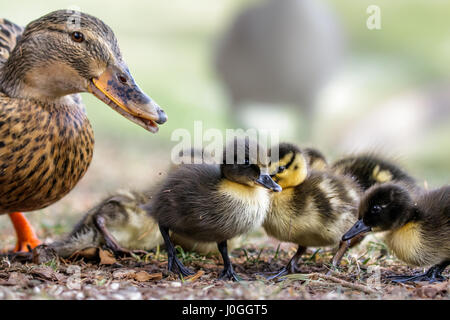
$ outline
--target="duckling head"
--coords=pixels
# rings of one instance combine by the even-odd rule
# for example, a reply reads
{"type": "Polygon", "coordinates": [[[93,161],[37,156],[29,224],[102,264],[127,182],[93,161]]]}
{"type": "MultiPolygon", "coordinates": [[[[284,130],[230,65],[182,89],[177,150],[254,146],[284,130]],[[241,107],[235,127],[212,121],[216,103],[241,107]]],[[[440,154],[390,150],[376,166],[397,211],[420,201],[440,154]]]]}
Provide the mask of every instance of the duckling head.
{"type": "Polygon", "coordinates": [[[89,92],[111,107],[123,116],[150,131],[155,133],[158,129],[157,124],[162,124],[167,120],[167,116],[161,108],[138,87],[121,55],[116,37],[110,27],[97,18],[83,13],[65,10],[60,10],[48,14],[28,24],[1,71],[0,85],[5,93],[11,97],[29,99],[55,104],[67,104],[70,100],[66,96],[74,93],[89,92]]]}
{"type": "Polygon", "coordinates": [[[146,199],[144,195],[139,193],[121,190],[116,194],[107,198],[103,202],[93,209],[96,214],[100,214],[105,217],[109,217],[113,219],[118,218],[122,216],[128,216],[128,214],[138,213],[139,214],[145,214],[144,209],[140,206],[145,203],[146,199]]]}
{"type": "Polygon", "coordinates": [[[279,184],[283,188],[295,187],[300,184],[306,179],[308,172],[308,165],[305,157],[302,151],[296,145],[288,143],[282,143],[274,148],[278,148],[278,159],[274,158],[275,153],[273,147],[270,153],[271,157],[270,168],[270,173],[273,180],[279,184]]]}
{"type": "Polygon", "coordinates": [[[387,183],[386,184],[376,185],[366,191],[360,202],[359,210],[359,214],[362,218],[342,237],[343,241],[348,240],[361,233],[372,231],[384,231],[396,229],[404,225],[414,217],[414,205],[409,193],[404,187],[395,184],[387,183]]]}
{"type": "Polygon", "coordinates": [[[263,148],[255,141],[246,138],[244,139],[234,139],[233,142],[228,144],[223,154],[223,161],[221,165],[221,172],[224,177],[229,180],[240,184],[252,187],[262,186],[275,192],[280,192],[282,188],[270,177],[267,155],[267,151],[263,148]]]}

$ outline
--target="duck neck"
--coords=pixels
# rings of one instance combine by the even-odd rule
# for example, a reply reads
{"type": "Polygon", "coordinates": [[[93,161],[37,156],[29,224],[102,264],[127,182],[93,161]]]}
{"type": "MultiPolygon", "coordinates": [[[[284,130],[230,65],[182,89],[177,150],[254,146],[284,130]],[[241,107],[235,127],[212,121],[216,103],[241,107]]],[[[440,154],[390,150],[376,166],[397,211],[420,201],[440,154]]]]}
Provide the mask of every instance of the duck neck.
{"type": "Polygon", "coordinates": [[[24,89],[26,86],[24,80],[24,76],[29,66],[20,58],[18,54],[11,54],[11,55],[1,68],[0,77],[0,83],[1,91],[9,96],[9,97],[18,98],[24,97],[24,89]]]}
{"type": "Polygon", "coordinates": [[[68,95],[75,93],[85,91],[72,87],[67,79],[71,79],[70,74],[68,75],[63,64],[50,61],[44,61],[37,59],[33,59],[34,55],[27,53],[27,49],[20,49],[16,47],[11,54],[9,58],[1,68],[0,73],[0,90],[11,98],[28,99],[35,100],[45,104],[60,105],[73,105],[73,101],[68,95]]]}

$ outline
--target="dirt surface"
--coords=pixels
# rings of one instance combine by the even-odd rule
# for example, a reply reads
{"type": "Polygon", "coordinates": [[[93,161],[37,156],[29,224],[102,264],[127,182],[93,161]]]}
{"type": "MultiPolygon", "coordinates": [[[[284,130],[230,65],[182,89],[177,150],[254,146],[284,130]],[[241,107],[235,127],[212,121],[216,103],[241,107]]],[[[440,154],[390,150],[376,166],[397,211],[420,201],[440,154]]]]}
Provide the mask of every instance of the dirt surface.
{"type": "Polygon", "coordinates": [[[0,299],[249,299],[450,299],[450,281],[432,284],[422,283],[395,284],[386,279],[389,275],[422,272],[422,270],[412,270],[385,253],[383,246],[372,241],[352,250],[360,253],[349,252],[343,260],[341,269],[337,271],[330,271],[329,264],[332,252],[309,250],[305,255],[301,264],[301,273],[292,275],[276,280],[266,280],[265,277],[282,267],[296,250],[294,246],[273,247],[272,240],[263,240],[268,242],[264,248],[261,243],[254,245],[247,245],[232,252],[232,260],[236,270],[243,280],[238,283],[216,280],[222,268],[221,260],[214,256],[207,257],[181,251],[179,255],[186,266],[197,272],[194,276],[180,280],[177,275],[166,271],[167,257],[164,251],[153,251],[146,255],[120,258],[116,258],[102,249],[95,250],[93,259],[53,259],[41,264],[18,262],[11,258],[3,257],[0,264],[0,299]]]}

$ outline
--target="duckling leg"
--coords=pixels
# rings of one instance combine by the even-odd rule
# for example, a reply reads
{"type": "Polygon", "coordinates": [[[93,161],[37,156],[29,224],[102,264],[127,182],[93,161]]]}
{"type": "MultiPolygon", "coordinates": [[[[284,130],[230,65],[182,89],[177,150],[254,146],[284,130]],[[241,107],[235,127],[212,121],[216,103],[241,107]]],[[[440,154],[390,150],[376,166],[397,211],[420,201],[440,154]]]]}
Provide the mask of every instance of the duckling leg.
{"type": "Polygon", "coordinates": [[[280,271],[276,274],[267,278],[267,280],[271,280],[290,274],[299,272],[299,270],[297,266],[299,260],[306,250],[306,247],[300,246],[299,245],[297,251],[295,254],[290,260],[286,266],[279,270],[280,271]]]}
{"type": "Polygon", "coordinates": [[[26,218],[22,212],[14,212],[9,214],[10,219],[12,222],[16,232],[17,238],[17,243],[14,252],[30,252],[41,243],[33,229],[30,223],[26,218]]]}
{"type": "Polygon", "coordinates": [[[94,219],[94,223],[97,228],[101,233],[105,241],[107,248],[109,248],[114,254],[115,255],[130,255],[131,251],[122,247],[117,241],[107,228],[106,226],[106,222],[104,217],[100,215],[96,215],[94,219]]]}
{"type": "Polygon", "coordinates": [[[175,248],[170,238],[169,233],[169,228],[159,225],[159,228],[165,243],[165,245],[168,255],[168,270],[174,272],[174,268],[175,266],[178,270],[180,275],[184,276],[188,276],[194,274],[192,271],[185,267],[182,263],[177,257],[175,248]]]}
{"type": "Polygon", "coordinates": [[[234,271],[231,262],[229,258],[227,246],[227,242],[226,240],[219,243],[217,243],[219,252],[221,253],[223,260],[224,264],[224,268],[219,278],[219,279],[224,280],[240,281],[241,279],[234,271]]]}
{"type": "Polygon", "coordinates": [[[445,261],[441,263],[433,266],[425,273],[413,276],[395,276],[387,277],[392,281],[398,283],[410,282],[414,282],[429,281],[429,283],[440,282],[444,281],[447,279],[441,274],[450,263],[450,261],[445,261]]]}

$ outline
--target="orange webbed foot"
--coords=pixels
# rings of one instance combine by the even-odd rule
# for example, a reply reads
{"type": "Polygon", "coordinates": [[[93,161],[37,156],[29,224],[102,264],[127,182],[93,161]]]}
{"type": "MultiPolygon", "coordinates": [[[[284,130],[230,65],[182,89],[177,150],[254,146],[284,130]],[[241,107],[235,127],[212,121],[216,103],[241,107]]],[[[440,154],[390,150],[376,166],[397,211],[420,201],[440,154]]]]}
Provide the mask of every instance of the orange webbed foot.
{"type": "Polygon", "coordinates": [[[19,212],[9,213],[9,216],[14,226],[16,232],[17,238],[17,242],[16,246],[12,252],[29,252],[37,246],[41,244],[41,242],[38,238],[33,228],[30,223],[26,218],[23,213],[19,212]]]}

